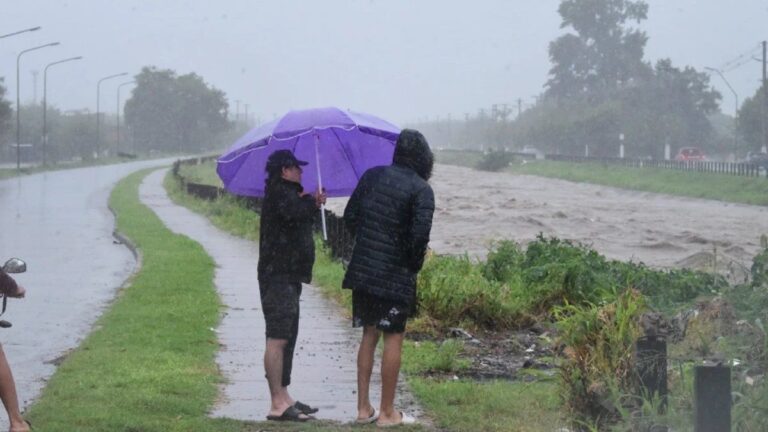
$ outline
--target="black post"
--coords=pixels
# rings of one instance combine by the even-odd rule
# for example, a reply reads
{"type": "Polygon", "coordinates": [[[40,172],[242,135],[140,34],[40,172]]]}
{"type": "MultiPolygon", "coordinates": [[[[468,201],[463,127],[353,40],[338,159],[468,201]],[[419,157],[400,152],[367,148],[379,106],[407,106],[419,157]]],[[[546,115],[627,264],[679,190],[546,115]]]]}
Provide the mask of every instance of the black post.
{"type": "Polygon", "coordinates": [[[659,401],[658,410],[659,414],[663,414],[666,411],[668,390],[667,385],[667,347],[666,342],[663,338],[655,336],[646,336],[638,339],[636,346],[636,361],[638,374],[644,395],[646,398],[650,397],[659,401]]]}
{"type": "Polygon", "coordinates": [[[694,432],[731,432],[731,380],[730,367],[719,365],[701,365],[694,368],[694,411],[695,415],[694,432]]]}

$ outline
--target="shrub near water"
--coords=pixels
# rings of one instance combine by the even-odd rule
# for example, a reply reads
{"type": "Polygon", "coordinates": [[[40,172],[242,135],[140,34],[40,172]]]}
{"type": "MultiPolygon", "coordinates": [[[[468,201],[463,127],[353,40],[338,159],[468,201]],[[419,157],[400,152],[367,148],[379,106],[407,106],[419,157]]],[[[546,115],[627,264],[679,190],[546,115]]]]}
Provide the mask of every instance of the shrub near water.
{"type": "Polygon", "coordinates": [[[587,425],[602,428],[620,420],[623,406],[618,402],[623,395],[637,394],[637,378],[633,370],[633,345],[640,335],[639,318],[646,308],[641,294],[634,290],[626,290],[613,302],[603,305],[576,306],[566,305],[555,310],[562,342],[566,345],[565,358],[559,370],[562,393],[565,405],[578,427],[587,425]]]}
{"type": "Polygon", "coordinates": [[[614,300],[627,286],[636,289],[644,295],[649,306],[671,310],[702,295],[722,291],[727,285],[724,279],[716,275],[687,270],[661,271],[650,269],[642,264],[610,261],[590,248],[555,238],[546,238],[540,235],[523,250],[513,241],[501,241],[494,245],[485,262],[476,262],[467,257],[435,256],[428,259],[420,275],[417,289],[421,313],[447,325],[469,322],[476,326],[501,329],[529,325],[537,321],[551,320],[552,307],[566,305],[588,305],[614,300]]]}

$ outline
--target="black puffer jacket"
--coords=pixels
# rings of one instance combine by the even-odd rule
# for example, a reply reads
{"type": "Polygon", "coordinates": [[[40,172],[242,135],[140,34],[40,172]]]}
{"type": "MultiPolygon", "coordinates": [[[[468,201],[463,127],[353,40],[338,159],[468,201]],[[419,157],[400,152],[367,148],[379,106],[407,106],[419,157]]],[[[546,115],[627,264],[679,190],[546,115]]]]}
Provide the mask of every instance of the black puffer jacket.
{"type": "Polygon", "coordinates": [[[314,220],[319,211],[311,195],[300,196],[303,189],[300,184],[282,179],[279,179],[267,186],[261,212],[258,278],[260,282],[297,282],[310,283],[315,255],[312,231],[314,220]]]}
{"type": "Polygon", "coordinates": [[[366,292],[376,297],[391,300],[409,306],[414,305],[416,290],[416,275],[422,267],[429,239],[434,211],[434,195],[431,186],[427,183],[433,164],[432,154],[422,136],[414,131],[404,130],[403,133],[414,132],[420,137],[420,142],[412,146],[401,146],[399,139],[393,166],[372,168],[364,174],[348,202],[344,215],[345,224],[355,234],[355,246],[343,283],[343,287],[366,292]]]}

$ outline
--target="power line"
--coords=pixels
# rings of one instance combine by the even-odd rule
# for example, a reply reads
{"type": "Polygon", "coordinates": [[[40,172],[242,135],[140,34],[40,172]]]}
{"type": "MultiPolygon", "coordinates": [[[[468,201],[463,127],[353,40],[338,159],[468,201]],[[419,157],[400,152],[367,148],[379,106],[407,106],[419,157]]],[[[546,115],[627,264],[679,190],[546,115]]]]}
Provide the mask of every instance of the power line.
{"type": "Polygon", "coordinates": [[[762,47],[761,44],[756,44],[746,52],[743,53],[721,64],[717,69],[719,69],[722,71],[728,71],[733,70],[742,66],[753,60],[752,59],[753,55],[760,51],[762,47]]]}

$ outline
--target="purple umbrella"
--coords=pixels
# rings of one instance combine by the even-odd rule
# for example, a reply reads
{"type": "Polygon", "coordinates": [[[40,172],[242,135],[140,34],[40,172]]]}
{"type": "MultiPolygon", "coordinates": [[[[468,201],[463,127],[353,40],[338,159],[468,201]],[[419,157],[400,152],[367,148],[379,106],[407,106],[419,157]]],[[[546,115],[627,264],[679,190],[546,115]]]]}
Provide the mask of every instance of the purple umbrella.
{"type": "Polygon", "coordinates": [[[266,161],[269,155],[278,149],[291,149],[298,159],[311,162],[304,168],[303,185],[306,191],[314,191],[323,186],[329,197],[349,196],[363,173],[372,166],[391,165],[395,144],[401,130],[394,125],[371,115],[330,107],[289,112],[281,118],[252,129],[231,146],[226,153],[218,159],[217,172],[227,190],[234,194],[260,197],[264,195],[266,161]]]}

